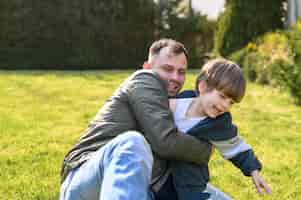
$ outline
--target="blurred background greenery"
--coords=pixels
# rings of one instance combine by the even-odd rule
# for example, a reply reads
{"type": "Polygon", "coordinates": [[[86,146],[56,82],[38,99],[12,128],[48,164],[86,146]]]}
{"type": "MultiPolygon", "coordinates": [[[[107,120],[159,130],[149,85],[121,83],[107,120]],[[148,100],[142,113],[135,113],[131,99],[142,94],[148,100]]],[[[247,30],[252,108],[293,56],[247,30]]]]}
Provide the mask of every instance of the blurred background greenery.
{"type": "Polygon", "coordinates": [[[146,59],[149,46],[154,40],[164,37],[172,38],[183,42],[189,51],[189,68],[198,68],[209,58],[221,56],[229,58],[239,63],[250,80],[282,88],[288,89],[297,104],[301,104],[301,23],[288,24],[290,15],[297,13],[293,10],[299,6],[300,0],[255,0],[251,1],[239,0],[224,0],[224,9],[218,17],[213,19],[194,8],[192,0],[133,0],[129,1],[109,0],[89,0],[85,1],[75,0],[46,0],[42,1],[26,0],[0,0],[0,69],[51,69],[70,70],[78,69],[82,70],[91,69],[138,69],[146,59]]]}
{"type": "MultiPolygon", "coordinates": [[[[203,58],[215,52],[225,56],[247,44],[251,40],[265,32],[283,28],[285,14],[283,5],[286,0],[256,0],[252,1],[234,0],[228,0],[224,2],[224,12],[217,18],[210,18],[192,5],[192,0],[133,0],[129,1],[109,0],[46,0],[42,1],[28,0],[0,0],[0,68],[5,69],[112,69],[139,68],[146,57],[149,45],[155,40],[162,37],[170,37],[183,42],[190,52],[190,66],[197,67],[203,63],[203,58]]],[[[209,3],[203,0],[203,4],[209,3]]]]}

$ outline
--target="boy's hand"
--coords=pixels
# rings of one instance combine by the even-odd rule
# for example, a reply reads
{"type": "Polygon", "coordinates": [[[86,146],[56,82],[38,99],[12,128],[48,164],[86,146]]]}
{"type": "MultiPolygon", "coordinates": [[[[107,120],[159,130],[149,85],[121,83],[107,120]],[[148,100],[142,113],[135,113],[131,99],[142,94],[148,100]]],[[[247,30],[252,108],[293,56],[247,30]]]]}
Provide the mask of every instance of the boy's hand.
{"type": "Polygon", "coordinates": [[[270,187],[268,186],[260,175],[258,170],[254,170],[251,174],[252,178],[252,180],[254,184],[256,187],[256,189],[259,194],[265,194],[263,193],[270,194],[272,193],[270,187]]]}

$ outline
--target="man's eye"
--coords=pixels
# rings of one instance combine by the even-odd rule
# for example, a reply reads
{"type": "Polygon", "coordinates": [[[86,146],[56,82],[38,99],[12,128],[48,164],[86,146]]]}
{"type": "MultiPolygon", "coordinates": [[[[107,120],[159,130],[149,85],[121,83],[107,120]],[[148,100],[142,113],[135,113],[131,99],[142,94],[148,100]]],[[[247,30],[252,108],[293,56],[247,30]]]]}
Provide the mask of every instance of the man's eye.
{"type": "Polygon", "coordinates": [[[173,70],[172,67],[167,67],[169,66],[165,67],[164,66],[164,70],[168,72],[171,72],[173,70]]]}
{"type": "Polygon", "coordinates": [[[186,74],[186,71],[182,70],[184,71],[179,71],[179,74],[184,75],[186,74]]]}

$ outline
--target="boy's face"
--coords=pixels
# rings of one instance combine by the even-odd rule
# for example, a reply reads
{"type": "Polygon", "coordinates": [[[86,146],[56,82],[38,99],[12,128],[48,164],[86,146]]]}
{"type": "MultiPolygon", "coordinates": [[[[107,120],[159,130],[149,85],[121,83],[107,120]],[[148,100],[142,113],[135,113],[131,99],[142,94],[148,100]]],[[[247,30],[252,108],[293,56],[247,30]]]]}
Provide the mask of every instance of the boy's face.
{"type": "Polygon", "coordinates": [[[212,90],[207,89],[204,91],[200,92],[201,107],[201,111],[203,114],[212,118],[215,118],[220,115],[226,112],[230,111],[231,106],[234,102],[231,98],[227,97],[224,93],[215,89],[210,89],[212,90]]]}

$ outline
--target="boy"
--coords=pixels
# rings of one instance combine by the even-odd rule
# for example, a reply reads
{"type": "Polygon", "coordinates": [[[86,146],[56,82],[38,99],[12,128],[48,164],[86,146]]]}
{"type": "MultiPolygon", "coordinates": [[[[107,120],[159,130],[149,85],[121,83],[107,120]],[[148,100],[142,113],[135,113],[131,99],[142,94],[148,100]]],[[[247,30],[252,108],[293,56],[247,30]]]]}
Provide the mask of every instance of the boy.
{"type": "MultiPolygon", "coordinates": [[[[197,78],[196,85],[197,96],[194,98],[179,98],[170,100],[170,107],[173,112],[176,125],[181,132],[192,135],[202,140],[207,141],[217,148],[224,158],[229,160],[243,172],[247,176],[252,176],[253,181],[259,193],[263,193],[262,187],[266,193],[271,193],[270,189],[259,174],[261,168],[261,164],[254,154],[250,146],[244,142],[237,132],[237,128],[232,124],[232,120],[229,111],[232,104],[241,101],[245,93],[246,83],[241,70],[237,64],[224,59],[215,59],[205,64],[197,78]]],[[[208,183],[209,179],[209,173],[207,164],[201,167],[196,165],[182,162],[173,162],[171,167],[175,188],[177,192],[179,200],[222,199],[232,199],[208,183]]],[[[186,97],[191,95],[186,93],[186,97]]]]}

